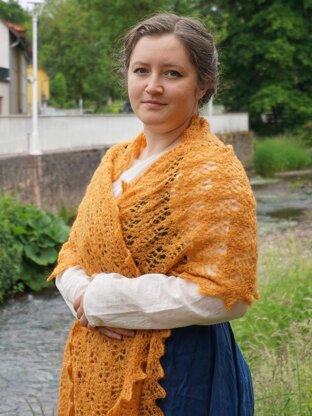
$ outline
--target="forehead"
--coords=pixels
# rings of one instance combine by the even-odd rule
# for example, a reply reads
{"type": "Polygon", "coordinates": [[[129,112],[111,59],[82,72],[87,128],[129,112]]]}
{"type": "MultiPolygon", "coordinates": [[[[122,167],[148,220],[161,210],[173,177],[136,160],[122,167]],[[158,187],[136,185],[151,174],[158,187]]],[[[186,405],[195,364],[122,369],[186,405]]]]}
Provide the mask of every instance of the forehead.
{"type": "Polygon", "coordinates": [[[137,61],[143,63],[143,62],[150,63],[157,62],[166,64],[171,62],[182,65],[192,66],[187,50],[181,40],[173,34],[165,34],[161,35],[146,35],[139,39],[131,54],[130,61],[130,65],[137,61]]]}

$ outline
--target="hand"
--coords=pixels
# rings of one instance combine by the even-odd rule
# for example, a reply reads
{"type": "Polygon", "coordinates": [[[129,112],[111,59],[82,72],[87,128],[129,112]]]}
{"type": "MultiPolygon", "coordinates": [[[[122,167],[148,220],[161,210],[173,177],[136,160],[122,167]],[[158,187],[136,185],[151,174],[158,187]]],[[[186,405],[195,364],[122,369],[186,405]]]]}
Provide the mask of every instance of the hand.
{"type": "Polygon", "coordinates": [[[105,338],[112,339],[120,340],[124,337],[134,337],[135,335],[135,331],[133,330],[126,329],[120,328],[116,328],[101,326],[97,327],[96,326],[96,330],[102,334],[105,338]]]}
{"type": "MultiPolygon", "coordinates": [[[[98,331],[106,338],[120,340],[124,337],[135,337],[135,331],[128,329],[118,328],[114,328],[103,326],[99,326],[95,329],[98,331]]],[[[77,317],[79,321],[81,326],[93,329],[96,327],[90,325],[84,313],[83,303],[84,293],[74,300],[73,307],[77,314],[77,317]]]]}
{"type": "Polygon", "coordinates": [[[79,321],[81,326],[84,327],[93,328],[93,326],[89,325],[89,323],[84,313],[84,309],[83,304],[84,293],[77,298],[76,298],[73,304],[74,309],[77,314],[77,318],[79,321]]]}

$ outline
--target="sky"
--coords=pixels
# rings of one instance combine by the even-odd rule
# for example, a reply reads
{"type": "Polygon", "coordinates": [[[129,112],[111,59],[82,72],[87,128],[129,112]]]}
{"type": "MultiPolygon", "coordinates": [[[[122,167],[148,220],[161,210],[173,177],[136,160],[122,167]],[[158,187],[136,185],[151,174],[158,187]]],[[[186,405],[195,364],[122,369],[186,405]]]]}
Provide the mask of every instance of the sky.
{"type": "MultiPolygon", "coordinates": [[[[31,0],[17,0],[20,5],[25,9],[29,8],[29,6],[31,2],[31,0]]],[[[45,1],[40,1],[43,2],[45,1]]]]}
{"type": "Polygon", "coordinates": [[[18,3],[24,8],[26,8],[27,4],[27,0],[18,0],[18,3]]]}

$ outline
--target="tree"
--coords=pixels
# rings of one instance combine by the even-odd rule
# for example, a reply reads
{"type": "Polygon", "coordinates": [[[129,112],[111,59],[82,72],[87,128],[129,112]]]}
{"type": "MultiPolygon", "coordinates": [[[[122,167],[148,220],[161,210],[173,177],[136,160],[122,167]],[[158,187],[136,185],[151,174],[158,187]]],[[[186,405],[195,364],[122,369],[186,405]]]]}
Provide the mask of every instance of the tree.
{"type": "MultiPolygon", "coordinates": [[[[130,2],[126,0],[77,0],[49,0],[39,21],[39,57],[41,65],[47,68],[52,76],[59,72],[63,73],[68,84],[68,91],[69,99],[77,100],[82,97],[86,101],[93,101],[97,109],[104,105],[108,97],[118,97],[125,95],[120,86],[118,70],[118,59],[117,54],[120,39],[125,32],[141,18],[161,10],[172,10],[172,1],[166,0],[160,0],[156,3],[148,0],[135,0],[130,2]]],[[[177,7],[186,8],[188,3],[184,0],[177,0],[177,7]]]]}
{"type": "Polygon", "coordinates": [[[225,37],[220,44],[222,67],[223,88],[220,95],[221,100],[230,110],[237,111],[245,110],[250,113],[252,126],[257,129],[264,129],[263,116],[267,117],[270,132],[274,126],[277,132],[293,128],[301,125],[312,117],[312,63],[311,59],[312,51],[312,6],[311,1],[291,0],[284,2],[280,0],[256,0],[252,2],[246,2],[242,0],[230,1],[223,0],[219,2],[219,9],[226,21],[227,28],[225,37]]]}
{"type": "Polygon", "coordinates": [[[52,97],[56,104],[62,108],[64,108],[67,100],[67,87],[66,80],[63,74],[61,73],[57,73],[54,78],[52,82],[52,90],[51,88],[52,97]]]}
{"type": "Polygon", "coordinates": [[[2,1],[4,0],[0,0],[0,19],[2,19],[8,21],[12,23],[15,23],[23,25],[28,21],[30,20],[30,17],[28,13],[20,6],[16,0],[10,0],[7,2],[2,1]]]}
{"type": "MultiPolygon", "coordinates": [[[[39,58],[41,65],[47,69],[52,77],[59,72],[63,73],[68,85],[68,98],[76,101],[81,98],[92,101],[98,109],[105,104],[108,97],[121,97],[124,93],[119,86],[118,61],[117,53],[122,35],[139,20],[159,11],[171,11],[184,15],[199,17],[214,34],[219,46],[221,77],[219,93],[216,99],[232,111],[246,111],[250,113],[251,125],[254,129],[264,129],[263,116],[272,121],[277,130],[290,129],[303,124],[311,118],[312,110],[312,33],[312,0],[256,0],[249,2],[242,0],[191,0],[159,0],[155,2],[148,0],[56,0],[49,0],[39,21],[39,58]]],[[[272,122],[269,126],[272,132],[272,122]]]]}

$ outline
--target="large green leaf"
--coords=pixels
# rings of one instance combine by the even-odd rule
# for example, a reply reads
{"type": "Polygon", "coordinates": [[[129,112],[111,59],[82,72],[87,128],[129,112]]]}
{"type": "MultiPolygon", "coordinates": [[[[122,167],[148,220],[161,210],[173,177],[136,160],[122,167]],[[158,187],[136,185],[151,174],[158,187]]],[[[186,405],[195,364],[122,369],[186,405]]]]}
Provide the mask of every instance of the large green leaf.
{"type": "Polygon", "coordinates": [[[37,291],[41,290],[49,286],[51,282],[47,282],[46,275],[45,271],[41,268],[37,268],[29,265],[28,263],[24,263],[23,265],[23,269],[21,274],[20,279],[24,284],[32,290],[37,291]]]}
{"type": "Polygon", "coordinates": [[[45,235],[49,236],[53,240],[58,243],[63,243],[68,240],[69,230],[70,229],[62,220],[56,219],[55,219],[45,231],[45,235]]]}
{"type": "Polygon", "coordinates": [[[29,226],[30,226],[35,230],[41,231],[43,230],[50,225],[53,220],[50,215],[43,215],[38,218],[33,219],[29,219],[27,222],[29,226]]]}
{"type": "Polygon", "coordinates": [[[34,244],[30,244],[24,247],[24,252],[27,258],[31,260],[38,265],[45,266],[46,266],[55,262],[57,258],[57,251],[56,249],[51,247],[45,248],[40,248],[34,244]]]}

